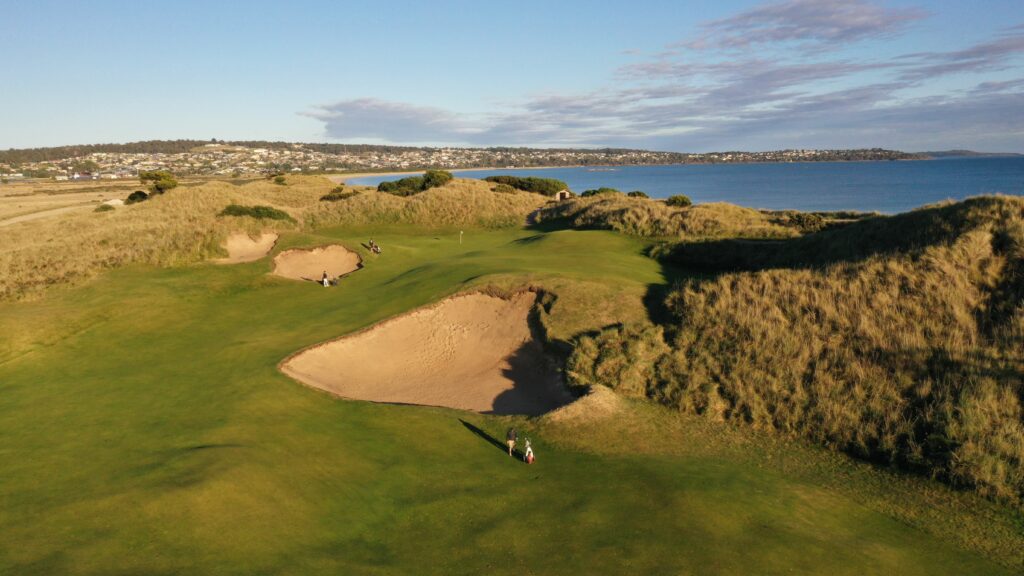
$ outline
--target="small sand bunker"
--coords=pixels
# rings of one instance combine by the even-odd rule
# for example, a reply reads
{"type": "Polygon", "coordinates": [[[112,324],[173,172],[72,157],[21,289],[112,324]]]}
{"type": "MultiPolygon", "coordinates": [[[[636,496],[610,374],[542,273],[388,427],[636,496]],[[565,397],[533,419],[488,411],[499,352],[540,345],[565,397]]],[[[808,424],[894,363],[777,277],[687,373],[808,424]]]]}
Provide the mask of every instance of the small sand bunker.
{"type": "Polygon", "coordinates": [[[258,239],[254,239],[245,233],[236,233],[229,236],[222,246],[226,249],[229,255],[228,257],[215,260],[215,262],[222,264],[231,264],[255,261],[267,255],[276,243],[278,235],[274,233],[262,233],[258,239]]]}
{"type": "Polygon", "coordinates": [[[305,280],[320,281],[325,270],[329,278],[338,278],[359,269],[361,265],[361,259],[357,254],[339,245],[333,245],[310,250],[302,249],[288,250],[276,256],[274,260],[275,267],[273,274],[287,278],[305,280]]]}
{"type": "Polygon", "coordinates": [[[571,401],[555,368],[536,342],[531,339],[528,316],[535,300],[534,293],[521,293],[508,300],[482,294],[463,295],[385,322],[362,332],[305,350],[282,362],[281,369],[288,375],[306,384],[346,398],[379,402],[443,406],[487,413],[540,415],[571,401]]]}

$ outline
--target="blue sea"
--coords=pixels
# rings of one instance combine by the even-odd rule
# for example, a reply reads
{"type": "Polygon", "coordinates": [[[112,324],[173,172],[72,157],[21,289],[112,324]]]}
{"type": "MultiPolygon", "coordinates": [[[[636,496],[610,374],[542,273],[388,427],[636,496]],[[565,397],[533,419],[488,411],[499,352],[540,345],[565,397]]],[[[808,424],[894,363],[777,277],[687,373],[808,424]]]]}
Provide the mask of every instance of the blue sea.
{"type": "MultiPolygon", "coordinates": [[[[476,178],[502,174],[547,177],[564,180],[574,192],[601,187],[616,188],[623,191],[642,190],[652,197],[662,198],[681,193],[698,203],[722,201],[755,208],[818,211],[852,210],[896,213],[947,199],[959,200],[974,195],[996,193],[1024,195],[1024,157],[966,157],[916,161],[842,162],[644,166],[629,166],[610,168],[562,168],[483,170],[458,170],[457,177],[476,178]]],[[[374,176],[352,179],[349,184],[374,185],[400,176],[374,176]]]]}

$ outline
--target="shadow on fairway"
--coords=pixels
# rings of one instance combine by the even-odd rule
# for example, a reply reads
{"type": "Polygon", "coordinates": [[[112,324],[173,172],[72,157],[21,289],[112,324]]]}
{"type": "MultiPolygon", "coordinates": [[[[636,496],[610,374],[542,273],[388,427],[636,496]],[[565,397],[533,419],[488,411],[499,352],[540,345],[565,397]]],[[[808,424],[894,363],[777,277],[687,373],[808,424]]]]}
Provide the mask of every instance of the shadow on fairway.
{"type": "MultiPolygon", "coordinates": [[[[507,445],[492,437],[486,432],[474,425],[461,419],[459,419],[463,426],[498,449],[504,454],[508,454],[507,445]]],[[[513,455],[518,462],[522,462],[522,455],[519,450],[514,450],[513,455]]]]}

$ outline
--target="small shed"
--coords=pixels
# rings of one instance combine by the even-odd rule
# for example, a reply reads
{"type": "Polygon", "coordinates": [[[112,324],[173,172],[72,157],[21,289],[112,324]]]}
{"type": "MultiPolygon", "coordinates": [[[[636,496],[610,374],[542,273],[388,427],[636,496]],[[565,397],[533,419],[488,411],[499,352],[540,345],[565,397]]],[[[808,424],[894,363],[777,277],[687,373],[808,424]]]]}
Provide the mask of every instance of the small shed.
{"type": "Polygon", "coordinates": [[[567,189],[555,192],[554,199],[557,201],[566,200],[571,198],[571,192],[567,189]]]}

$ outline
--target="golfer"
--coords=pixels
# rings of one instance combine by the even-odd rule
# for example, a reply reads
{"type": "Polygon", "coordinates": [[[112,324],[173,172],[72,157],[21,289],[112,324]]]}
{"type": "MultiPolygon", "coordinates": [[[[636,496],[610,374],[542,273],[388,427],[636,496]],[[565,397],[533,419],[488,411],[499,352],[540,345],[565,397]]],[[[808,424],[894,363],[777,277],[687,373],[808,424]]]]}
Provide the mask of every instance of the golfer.
{"type": "Polygon", "coordinates": [[[517,439],[517,430],[513,427],[508,430],[506,436],[506,440],[508,448],[509,455],[512,456],[515,446],[517,439]]]}

